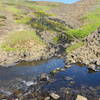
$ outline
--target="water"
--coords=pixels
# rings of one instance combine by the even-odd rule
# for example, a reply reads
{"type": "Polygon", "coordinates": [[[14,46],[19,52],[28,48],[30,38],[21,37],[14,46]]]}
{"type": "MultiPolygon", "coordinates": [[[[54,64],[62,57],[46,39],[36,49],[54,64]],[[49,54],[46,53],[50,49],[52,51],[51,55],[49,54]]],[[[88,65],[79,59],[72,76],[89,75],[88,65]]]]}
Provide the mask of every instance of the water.
{"type": "Polygon", "coordinates": [[[49,90],[55,89],[53,90],[58,90],[63,87],[68,87],[68,86],[72,88],[77,88],[83,86],[88,87],[92,86],[90,87],[99,87],[100,85],[100,72],[89,72],[88,68],[86,66],[82,67],[79,66],[74,64],[73,66],[72,64],[72,67],[67,69],[66,71],[60,72],[54,76],[56,80],[56,81],[46,86],[46,88],[51,89],[49,90]],[[74,85],[71,85],[71,83],[72,81],[73,82],[72,84],[74,85]]]}
{"type": "MultiPolygon", "coordinates": [[[[22,87],[25,88],[23,84],[21,83],[23,82],[25,83],[26,81],[26,85],[34,84],[33,82],[40,74],[45,73],[50,74],[51,71],[54,70],[59,67],[60,68],[64,68],[65,64],[63,59],[54,58],[47,61],[42,62],[38,64],[38,62],[36,65],[31,63],[26,63],[28,64],[23,63],[16,66],[6,68],[2,67],[0,67],[0,89],[9,90],[14,90],[22,88],[22,87]]],[[[94,90],[90,93],[94,93],[93,91],[95,90],[95,95],[97,95],[97,93],[100,97],[100,72],[93,72],[89,71],[87,67],[86,66],[80,67],[79,65],[75,64],[73,64],[71,68],[65,69],[65,71],[61,71],[54,75],[53,78],[55,79],[54,81],[43,86],[43,90],[44,89],[51,91],[58,91],[62,88],[64,87],[67,88],[67,87],[71,88],[75,90],[79,89],[83,87],[88,88],[92,90],[94,90]]],[[[87,90],[86,94],[88,92],[87,90]]]]}

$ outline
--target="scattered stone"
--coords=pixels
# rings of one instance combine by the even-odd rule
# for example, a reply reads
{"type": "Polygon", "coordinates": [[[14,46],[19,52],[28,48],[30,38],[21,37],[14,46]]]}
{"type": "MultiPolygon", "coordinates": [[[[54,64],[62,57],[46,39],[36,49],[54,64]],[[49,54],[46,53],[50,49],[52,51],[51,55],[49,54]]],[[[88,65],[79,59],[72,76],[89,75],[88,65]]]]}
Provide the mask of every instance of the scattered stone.
{"type": "Polygon", "coordinates": [[[70,81],[70,84],[73,85],[75,84],[75,81],[70,81]]]}
{"type": "Polygon", "coordinates": [[[27,83],[26,81],[26,86],[29,86],[27,87],[34,85],[34,82],[30,81],[28,81],[27,83]]]}
{"type": "Polygon", "coordinates": [[[61,68],[60,71],[65,71],[65,69],[63,68],[61,68]]]}
{"type": "Polygon", "coordinates": [[[43,100],[50,100],[50,97],[47,97],[43,100]]]}
{"type": "Polygon", "coordinates": [[[48,81],[49,79],[48,75],[45,73],[44,73],[40,75],[40,81],[48,81]]]}
{"type": "Polygon", "coordinates": [[[79,95],[78,94],[76,100],[88,100],[86,97],[79,95]]]}
{"type": "Polygon", "coordinates": [[[57,71],[60,71],[61,68],[56,68],[57,71]]]}
{"type": "Polygon", "coordinates": [[[69,81],[74,79],[68,76],[64,78],[66,79],[65,80],[69,81]]]}
{"type": "Polygon", "coordinates": [[[59,95],[55,93],[51,93],[50,95],[52,99],[57,100],[61,97],[59,95]]]}

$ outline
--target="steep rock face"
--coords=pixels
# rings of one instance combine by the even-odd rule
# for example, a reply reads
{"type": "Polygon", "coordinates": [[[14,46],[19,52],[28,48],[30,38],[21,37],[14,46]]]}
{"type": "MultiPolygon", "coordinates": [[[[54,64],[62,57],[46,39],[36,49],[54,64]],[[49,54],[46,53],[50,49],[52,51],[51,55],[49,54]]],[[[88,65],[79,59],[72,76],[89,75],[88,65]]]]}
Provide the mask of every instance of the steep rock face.
{"type": "Polygon", "coordinates": [[[72,63],[78,62],[83,63],[90,66],[91,67],[96,67],[93,65],[100,65],[100,28],[86,38],[84,41],[87,42],[85,43],[87,44],[82,47],[77,49],[70,54],[68,54],[68,57],[67,55],[69,61],[72,63]]]}

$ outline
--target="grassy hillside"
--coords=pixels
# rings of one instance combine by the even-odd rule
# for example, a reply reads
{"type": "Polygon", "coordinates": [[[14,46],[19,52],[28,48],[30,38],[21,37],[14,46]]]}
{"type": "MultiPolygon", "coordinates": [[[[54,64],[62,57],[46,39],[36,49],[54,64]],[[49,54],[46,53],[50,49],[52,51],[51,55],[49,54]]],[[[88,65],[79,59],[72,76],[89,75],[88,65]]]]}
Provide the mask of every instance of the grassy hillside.
{"type": "MultiPolygon", "coordinates": [[[[49,31],[50,35],[52,33],[56,33],[60,34],[64,33],[68,38],[66,39],[72,40],[76,39],[80,41],[79,45],[78,43],[75,44],[75,48],[80,46],[81,42],[82,39],[90,34],[97,29],[100,25],[100,6],[99,8],[100,1],[90,0],[87,2],[81,0],[81,1],[74,4],[68,5],[62,4],[64,3],[37,2],[32,2],[21,0],[22,1],[10,0],[4,1],[6,0],[1,0],[0,3],[0,26],[6,26],[3,28],[1,27],[2,30],[6,33],[4,29],[4,28],[8,28],[10,27],[11,29],[8,33],[9,35],[7,40],[11,40],[10,41],[6,43],[5,42],[6,46],[0,46],[6,50],[7,48],[11,47],[13,48],[11,43],[19,43],[19,39],[20,41],[24,41],[24,39],[28,40],[32,38],[31,37],[35,38],[39,41],[42,39],[37,35],[36,30],[42,32],[40,31],[46,32],[44,31],[49,31]],[[35,30],[35,32],[30,31],[31,29],[35,30]],[[12,33],[15,33],[13,36],[12,33]],[[7,22],[8,24],[4,23],[7,22]],[[19,28],[18,27],[20,27],[18,26],[22,26],[19,28]],[[17,31],[15,30],[18,28],[17,31]],[[38,39],[37,38],[40,38],[40,40],[38,39]],[[22,31],[18,31],[19,30],[21,30],[22,31]],[[9,34],[10,32],[11,34],[11,35],[9,34]],[[10,22],[10,25],[9,24],[10,22]],[[10,39],[11,38],[13,39],[10,39]]],[[[54,41],[58,42],[60,38],[55,36],[54,41]]],[[[73,49],[73,45],[71,48],[73,49]]]]}

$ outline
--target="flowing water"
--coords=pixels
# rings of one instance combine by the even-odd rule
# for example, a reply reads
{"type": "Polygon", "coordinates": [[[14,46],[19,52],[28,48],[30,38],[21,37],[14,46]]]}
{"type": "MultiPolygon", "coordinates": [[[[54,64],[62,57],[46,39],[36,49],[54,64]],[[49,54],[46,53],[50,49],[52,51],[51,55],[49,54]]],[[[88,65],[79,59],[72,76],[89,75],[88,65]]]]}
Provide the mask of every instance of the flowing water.
{"type": "MultiPolygon", "coordinates": [[[[7,91],[11,91],[22,88],[22,87],[25,88],[22,82],[28,84],[28,83],[30,84],[38,78],[40,74],[45,73],[50,74],[51,71],[56,69],[57,68],[64,68],[65,64],[63,59],[54,58],[47,61],[45,61],[38,63],[23,63],[16,66],[8,67],[9,68],[0,67],[0,92],[5,92],[9,94],[10,92],[7,91]]],[[[86,66],[81,67],[80,65],[74,64],[70,67],[72,68],[68,68],[63,71],[58,72],[57,74],[53,75],[54,81],[50,83],[46,84],[44,84],[42,88],[45,90],[52,91],[58,91],[63,88],[70,88],[77,91],[77,93],[81,93],[78,91],[82,90],[81,91],[86,93],[90,92],[90,94],[95,93],[95,96],[100,97],[100,72],[93,72],[89,70],[88,69],[86,66]]]]}

